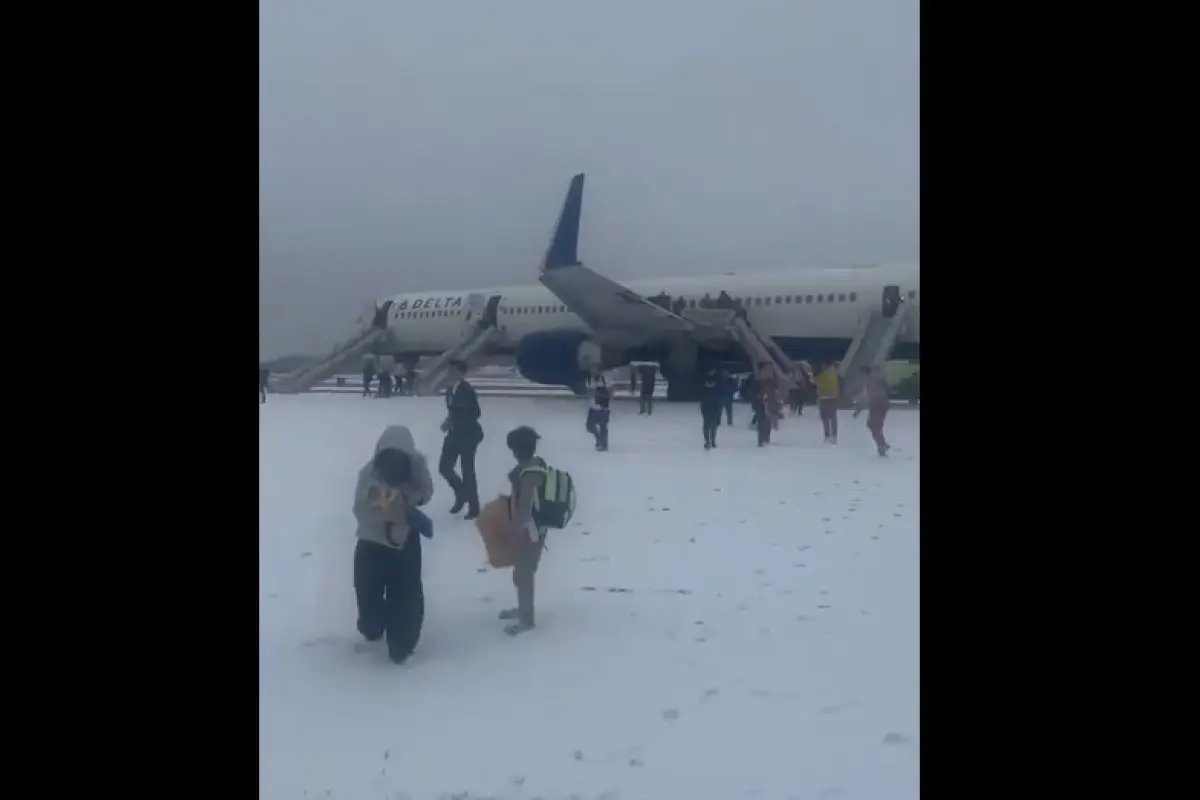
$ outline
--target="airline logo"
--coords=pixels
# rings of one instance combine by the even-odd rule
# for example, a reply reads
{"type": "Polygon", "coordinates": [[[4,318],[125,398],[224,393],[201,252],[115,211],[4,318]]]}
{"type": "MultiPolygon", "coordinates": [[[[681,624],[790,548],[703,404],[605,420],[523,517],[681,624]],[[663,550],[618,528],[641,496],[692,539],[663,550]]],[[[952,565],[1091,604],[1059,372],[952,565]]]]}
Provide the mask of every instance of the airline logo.
{"type": "Polygon", "coordinates": [[[402,299],[395,304],[395,308],[399,311],[428,309],[439,310],[460,308],[463,303],[463,296],[447,296],[443,297],[417,298],[411,301],[407,299],[402,299]]]}

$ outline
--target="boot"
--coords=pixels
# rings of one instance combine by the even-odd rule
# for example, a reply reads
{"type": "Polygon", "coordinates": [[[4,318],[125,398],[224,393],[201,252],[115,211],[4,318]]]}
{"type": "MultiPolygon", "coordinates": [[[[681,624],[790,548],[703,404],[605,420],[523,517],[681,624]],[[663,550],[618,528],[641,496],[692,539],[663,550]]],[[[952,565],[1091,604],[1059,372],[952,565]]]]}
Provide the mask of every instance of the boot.
{"type": "Polygon", "coordinates": [[[536,626],[531,622],[518,621],[505,627],[504,632],[511,636],[515,636],[533,629],[536,626]]]}

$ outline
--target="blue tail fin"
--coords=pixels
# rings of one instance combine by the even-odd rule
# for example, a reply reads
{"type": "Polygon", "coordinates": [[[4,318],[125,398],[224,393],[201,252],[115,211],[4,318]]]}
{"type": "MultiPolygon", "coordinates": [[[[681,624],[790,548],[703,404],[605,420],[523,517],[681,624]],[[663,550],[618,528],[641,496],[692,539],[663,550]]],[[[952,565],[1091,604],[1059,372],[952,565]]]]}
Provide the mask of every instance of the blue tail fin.
{"type": "Polygon", "coordinates": [[[542,272],[578,265],[579,261],[577,253],[582,205],[584,174],[580,173],[572,178],[563,206],[541,268],[542,272]]]}

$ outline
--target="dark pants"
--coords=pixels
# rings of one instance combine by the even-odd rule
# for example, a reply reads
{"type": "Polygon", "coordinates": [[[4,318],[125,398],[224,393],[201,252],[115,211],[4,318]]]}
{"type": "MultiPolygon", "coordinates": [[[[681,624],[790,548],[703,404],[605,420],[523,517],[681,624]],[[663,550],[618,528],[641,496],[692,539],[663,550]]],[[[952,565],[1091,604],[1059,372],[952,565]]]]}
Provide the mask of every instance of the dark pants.
{"type": "Polygon", "coordinates": [[[835,399],[820,399],[818,402],[819,413],[823,426],[825,439],[829,439],[837,436],[838,432],[838,401],[835,399]]]}
{"type": "Polygon", "coordinates": [[[535,619],[534,606],[535,593],[534,589],[536,572],[539,566],[544,541],[534,542],[525,541],[518,547],[515,557],[513,572],[513,582],[517,592],[517,617],[522,624],[533,627],[535,619]]]}
{"type": "Polygon", "coordinates": [[[264,387],[260,387],[260,403],[266,403],[266,391],[264,387]]]}
{"type": "Polygon", "coordinates": [[[399,550],[359,539],[354,556],[354,580],[358,610],[357,629],[369,641],[376,641],[386,634],[389,657],[398,663],[410,656],[419,641],[424,617],[424,600],[421,574],[422,564],[420,536],[410,532],[403,548],[399,550]]]}
{"type": "Polygon", "coordinates": [[[610,410],[602,409],[589,409],[587,419],[586,427],[589,433],[593,434],[595,438],[596,446],[602,449],[607,449],[608,445],[608,430],[610,414],[610,410]]]}
{"type": "Polygon", "coordinates": [[[718,405],[710,407],[701,405],[702,423],[702,428],[704,439],[706,445],[715,445],[716,434],[721,421],[721,406],[718,405]]]}
{"type": "Polygon", "coordinates": [[[869,408],[867,422],[866,424],[881,455],[885,453],[890,447],[883,435],[883,428],[889,409],[889,405],[877,405],[869,408]]]}
{"type": "Polygon", "coordinates": [[[652,388],[650,393],[643,392],[640,397],[639,408],[639,413],[652,414],[653,408],[653,399],[652,388]]]}
{"type": "Polygon", "coordinates": [[[722,399],[722,407],[725,413],[726,421],[726,425],[733,426],[733,410],[734,400],[732,396],[722,399]]]}
{"type": "Polygon", "coordinates": [[[439,473],[446,481],[455,494],[455,506],[468,505],[471,513],[478,513],[480,506],[477,487],[475,459],[478,442],[470,440],[461,440],[451,435],[447,435],[444,440],[438,467],[439,473]],[[455,463],[461,461],[462,478],[454,472],[455,463]]]}
{"type": "Polygon", "coordinates": [[[371,385],[373,376],[369,373],[363,373],[363,396],[369,396],[371,393],[371,385]]]}

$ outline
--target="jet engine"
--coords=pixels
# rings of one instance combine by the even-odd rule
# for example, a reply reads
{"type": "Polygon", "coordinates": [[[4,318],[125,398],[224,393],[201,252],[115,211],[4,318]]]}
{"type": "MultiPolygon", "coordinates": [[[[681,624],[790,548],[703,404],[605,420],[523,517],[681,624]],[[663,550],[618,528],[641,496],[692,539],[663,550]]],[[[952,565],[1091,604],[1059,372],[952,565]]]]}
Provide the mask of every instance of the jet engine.
{"type": "Polygon", "coordinates": [[[620,365],[611,361],[613,354],[607,352],[584,333],[577,331],[546,331],[527,335],[518,342],[516,350],[516,361],[519,372],[525,379],[544,385],[560,385],[577,389],[583,386],[585,379],[592,370],[607,369],[620,365]]]}

